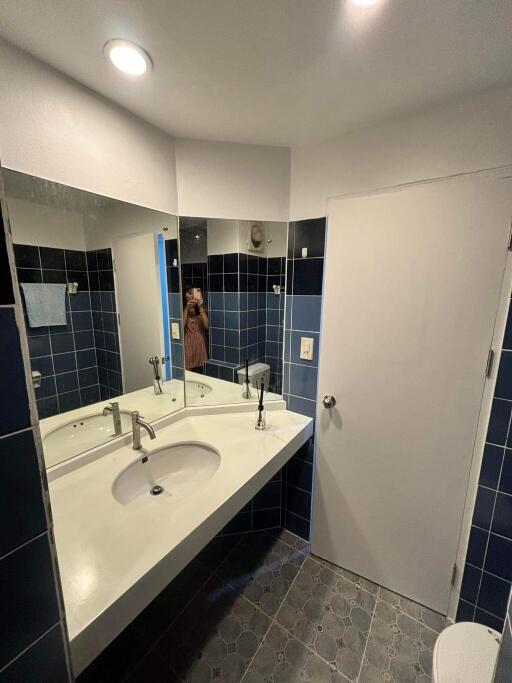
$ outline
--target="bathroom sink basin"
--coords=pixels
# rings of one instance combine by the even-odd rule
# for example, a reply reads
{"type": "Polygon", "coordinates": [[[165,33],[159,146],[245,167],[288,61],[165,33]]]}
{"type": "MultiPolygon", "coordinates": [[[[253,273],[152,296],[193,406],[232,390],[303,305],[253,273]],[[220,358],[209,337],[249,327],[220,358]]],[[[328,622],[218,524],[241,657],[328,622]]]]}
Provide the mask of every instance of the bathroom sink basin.
{"type": "Polygon", "coordinates": [[[113,496],[122,505],[146,505],[159,502],[176,501],[190,493],[197,491],[199,486],[210,479],[214,475],[220,464],[220,453],[209,445],[198,442],[181,442],[156,449],[148,453],[142,451],[139,459],[128,466],[116,477],[112,487],[113,496]]]}
{"type": "Polygon", "coordinates": [[[185,383],[185,387],[187,402],[194,401],[198,402],[212,391],[212,387],[202,382],[198,382],[190,380],[186,380],[185,383]]]}
{"type": "MultiPolygon", "coordinates": [[[[104,443],[115,436],[112,414],[103,416],[100,412],[67,422],[47,433],[43,439],[46,466],[50,466],[54,463],[79,454],[86,450],[104,443]]],[[[123,433],[131,431],[131,414],[126,411],[121,411],[121,424],[123,433]]]]}

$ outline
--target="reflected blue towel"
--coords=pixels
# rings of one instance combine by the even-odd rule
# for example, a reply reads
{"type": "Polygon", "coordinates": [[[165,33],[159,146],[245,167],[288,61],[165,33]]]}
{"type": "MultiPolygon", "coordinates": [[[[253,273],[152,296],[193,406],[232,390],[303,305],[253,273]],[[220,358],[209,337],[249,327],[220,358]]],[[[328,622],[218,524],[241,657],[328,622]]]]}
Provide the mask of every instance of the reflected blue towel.
{"type": "Polygon", "coordinates": [[[25,283],[20,283],[23,289],[30,328],[45,326],[66,325],[65,293],[66,289],[66,284],[25,283]]]}

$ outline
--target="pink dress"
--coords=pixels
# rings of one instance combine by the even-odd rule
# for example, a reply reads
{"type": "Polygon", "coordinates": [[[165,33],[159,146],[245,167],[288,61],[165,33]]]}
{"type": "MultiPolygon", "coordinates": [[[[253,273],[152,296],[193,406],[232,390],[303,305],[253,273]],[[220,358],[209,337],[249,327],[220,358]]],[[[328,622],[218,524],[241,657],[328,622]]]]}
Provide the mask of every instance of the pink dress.
{"type": "Polygon", "coordinates": [[[196,313],[195,309],[191,309],[188,314],[184,343],[185,351],[185,368],[188,370],[199,367],[202,367],[204,362],[208,361],[208,356],[206,346],[206,331],[201,316],[196,313]]]}

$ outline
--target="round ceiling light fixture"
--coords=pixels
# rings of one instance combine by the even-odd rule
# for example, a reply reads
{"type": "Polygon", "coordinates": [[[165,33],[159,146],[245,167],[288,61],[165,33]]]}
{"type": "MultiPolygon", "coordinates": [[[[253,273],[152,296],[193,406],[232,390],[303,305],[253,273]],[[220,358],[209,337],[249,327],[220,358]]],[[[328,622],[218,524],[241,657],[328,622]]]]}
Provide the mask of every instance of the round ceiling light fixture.
{"type": "Polygon", "coordinates": [[[131,76],[141,76],[151,69],[152,65],[152,61],[148,53],[135,44],[129,41],[121,39],[112,39],[107,42],[104,47],[104,54],[112,63],[115,67],[124,73],[131,76]]]}

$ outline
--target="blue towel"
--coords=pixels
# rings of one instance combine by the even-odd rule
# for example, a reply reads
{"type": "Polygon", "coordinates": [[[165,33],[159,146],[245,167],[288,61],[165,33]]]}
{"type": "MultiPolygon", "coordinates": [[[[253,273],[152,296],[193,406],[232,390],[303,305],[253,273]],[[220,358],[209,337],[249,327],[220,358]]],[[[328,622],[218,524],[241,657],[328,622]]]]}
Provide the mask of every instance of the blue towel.
{"type": "Polygon", "coordinates": [[[66,317],[65,298],[66,284],[20,283],[24,292],[25,300],[29,323],[30,328],[45,326],[66,325],[66,317]]]}

